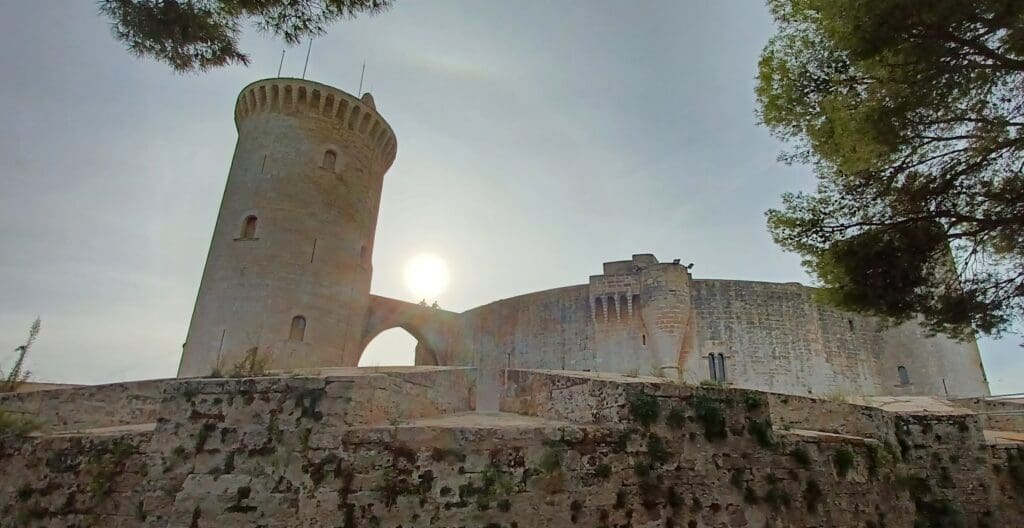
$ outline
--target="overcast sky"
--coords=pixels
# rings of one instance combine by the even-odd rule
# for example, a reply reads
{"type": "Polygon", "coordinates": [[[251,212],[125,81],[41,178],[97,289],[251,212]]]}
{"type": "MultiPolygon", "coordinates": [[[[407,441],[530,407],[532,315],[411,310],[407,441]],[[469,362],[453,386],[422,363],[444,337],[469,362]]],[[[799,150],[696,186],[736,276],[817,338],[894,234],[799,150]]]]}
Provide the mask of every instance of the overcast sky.
{"type": "MultiPolygon", "coordinates": [[[[694,277],[809,282],[796,256],[780,252],[766,232],[763,213],[784,191],[810,188],[810,171],[775,161],[783,147],[755,122],[753,89],[758,53],[773,29],[763,3],[756,0],[498,2],[400,0],[389,14],[340,24],[314,43],[307,77],[355,93],[363,60],[367,61],[365,85],[399,138],[397,161],[386,176],[374,257],[374,293],[416,302],[401,281],[404,263],[424,250],[441,255],[452,269],[452,282],[439,304],[456,312],[521,293],[585,282],[603,263],[646,252],[696,263],[694,277]]],[[[249,31],[244,42],[253,64],[195,76],[177,76],[162,64],[133,58],[116,43],[92,1],[0,0],[0,291],[0,363],[6,367],[36,314],[42,317],[42,332],[28,364],[38,380],[90,383],[175,375],[235,142],[232,105],[240,89],[251,81],[275,75],[283,44],[249,31]]],[[[1016,335],[999,342],[982,342],[983,354],[994,394],[1024,390],[1024,354],[1016,335]]],[[[412,358],[413,339],[396,329],[374,341],[375,363],[412,358]]],[[[300,76],[306,48],[288,49],[283,76],[300,76]]]]}

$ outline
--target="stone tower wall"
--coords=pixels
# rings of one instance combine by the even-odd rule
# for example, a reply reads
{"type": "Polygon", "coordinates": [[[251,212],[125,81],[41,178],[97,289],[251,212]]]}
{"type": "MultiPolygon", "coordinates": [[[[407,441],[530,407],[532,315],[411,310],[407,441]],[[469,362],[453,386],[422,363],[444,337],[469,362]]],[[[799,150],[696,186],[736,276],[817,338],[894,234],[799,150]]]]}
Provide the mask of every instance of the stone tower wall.
{"type": "Polygon", "coordinates": [[[368,94],[361,100],[332,87],[305,80],[276,78],[256,82],[242,90],[236,105],[235,120],[239,135],[179,371],[179,377],[207,375],[215,365],[228,369],[256,347],[272,369],[356,365],[366,315],[372,271],[371,261],[383,176],[397,153],[395,136],[368,94]],[[305,317],[301,339],[296,338],[292,318],[305,317]],[[248,217],[256,217],[255,233],[245,232],[248,217]]]}

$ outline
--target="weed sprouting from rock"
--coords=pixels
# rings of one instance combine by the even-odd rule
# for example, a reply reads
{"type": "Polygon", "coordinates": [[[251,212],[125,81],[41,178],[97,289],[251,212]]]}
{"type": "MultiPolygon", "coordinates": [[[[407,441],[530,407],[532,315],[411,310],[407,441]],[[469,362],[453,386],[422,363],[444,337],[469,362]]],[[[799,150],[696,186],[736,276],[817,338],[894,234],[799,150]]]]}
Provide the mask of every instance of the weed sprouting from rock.
{"type": "Polygon", "coordinates": [[[682,407],[677,405],[672,407],[666,415],[666,423],[671,429],[678,430],[682,429],[684,427],[686,420],[686,410],[682,407]]]}
{"type": "Polygon", "coordinates": [[[703,395],[699,395],[695,398],[694,405],[695,413],[697,420],[703,425],[705,438],[710,441],[718,441],[726,439],[728,435],[726,424],[726,419],[724,411],[720,405],[710,397],[703,395]]]}
{"type": "Polygon", "coordinates": [[[836,450],[833,460],[837,473],[840,477],[845,477],[853,467],[855,462],[855,455],[853,451],[847,447],[843,446],[836,450]]]}
{"type": "Polygon", "coordinates": [[[806,469],[810,468],[813,461],[809,451],[802,445],[793,448],[790,452],[790,457],[799,465],[803,468],[806,469]]]}
{"type": "Polygon", "coordinates": [[[641,392],[635,392],[628,396],[627,401],[632,418],[642,425],[643,427],[648,428],[656,422],[660,414],[660,404],[657,397],[647,393],[641,392]]]}
{"type": "Polygon", "coordinates": [[[753,419],[748,422],[747,427],[748,432],[753,436],[761,447],[770,448],[775,446],[775,439],[772,432],[772,427],[770,423],[767,419],[761,420],[753,419]]]}

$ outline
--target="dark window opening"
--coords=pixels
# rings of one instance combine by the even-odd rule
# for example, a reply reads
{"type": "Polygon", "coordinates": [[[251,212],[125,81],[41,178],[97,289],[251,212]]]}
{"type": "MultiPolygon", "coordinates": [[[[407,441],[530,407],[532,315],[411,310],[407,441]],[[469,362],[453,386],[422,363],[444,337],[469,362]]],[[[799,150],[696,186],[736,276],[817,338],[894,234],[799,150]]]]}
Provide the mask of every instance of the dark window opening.
{"type": "Polygon", "coordinates": [[[723,354],[708,354],[708,360],[710,379],[717,382],[725,382],[726,378],[725,359],[723,354]]]}
{"type": "Polygon", "coordinates": [[[296,341],[303,341],[306,327],[306,319],[300,315],[292,319],[289,337],[289,340],[296,341]]]}
{"type": "Polygon", "coordinates": [[[252,239],[256,238],[257,223],[258,221],[257,217],[253,215],[249,215],[245,220],[243,225],[243,229],[241,234],[241,238],[246,239],[252,239]]]}
{"type": "Polygon", "coordinates": [[[322,165],[322,168],[332,171],[334,171],[336,166],[336,161],[337,157],[335,152],[332,150],[327,150],[324,154],[322,165]]]}
{"type": "Polygon", "coordinates": [[[603,301],[601,297],[597,297],[595,300],[595,316],[600,315],[606,315],[605,313],[603,301]]]}
{"type": "Polygon", "coordinates": [[[646,346],[646,335],[644,334],[642,334],[642,345],[646,346]]]}
{"type": "Polygon", "coordinates": [[[907,369],[903,366],[898,366],[898,376],[900,385],[910,385],[909,375],[907,369]]]}

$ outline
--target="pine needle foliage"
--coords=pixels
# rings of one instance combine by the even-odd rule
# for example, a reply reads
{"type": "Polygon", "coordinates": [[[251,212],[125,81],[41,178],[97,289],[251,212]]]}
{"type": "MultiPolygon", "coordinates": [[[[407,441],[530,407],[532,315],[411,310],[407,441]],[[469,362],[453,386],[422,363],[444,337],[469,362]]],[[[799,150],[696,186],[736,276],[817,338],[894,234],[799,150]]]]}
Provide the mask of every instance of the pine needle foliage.
{"type": "Polygon", "coordinates": [[[280,38],[290,45],[296,45],[306,39],[322,36],[330,25],[341,20],[382,13],[391,7],[393,0],[99,0],[99,12],[110,20],[112,33],[135,56],[155,59],[166,64],[178,73],[197,73],[234,64],[249,65],[250,57],[239,48],[239,41],[244,27],[253,26],[258,32],[280,38]]]}

